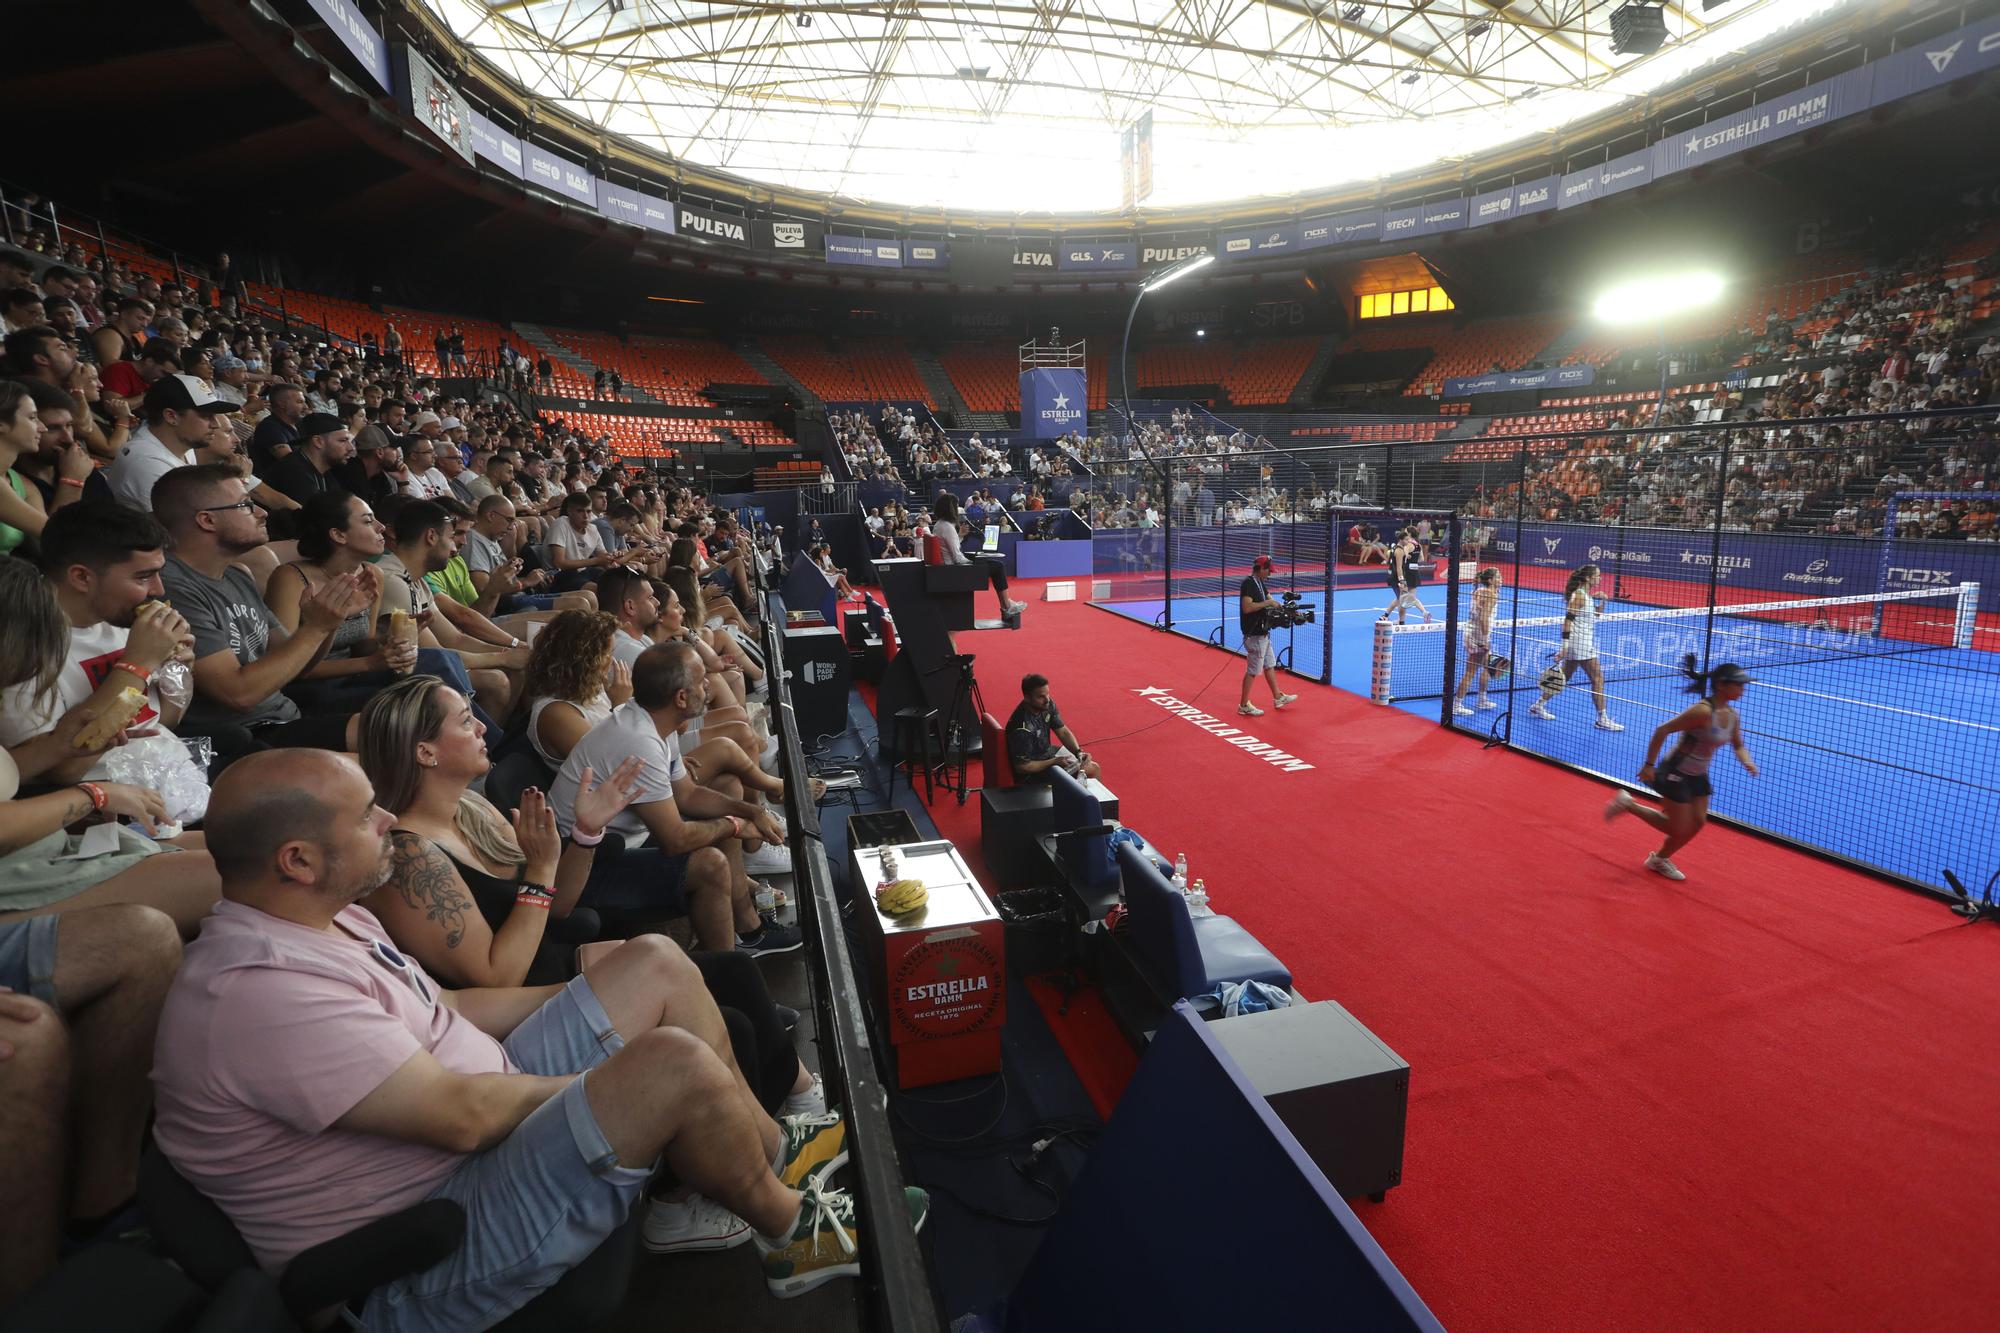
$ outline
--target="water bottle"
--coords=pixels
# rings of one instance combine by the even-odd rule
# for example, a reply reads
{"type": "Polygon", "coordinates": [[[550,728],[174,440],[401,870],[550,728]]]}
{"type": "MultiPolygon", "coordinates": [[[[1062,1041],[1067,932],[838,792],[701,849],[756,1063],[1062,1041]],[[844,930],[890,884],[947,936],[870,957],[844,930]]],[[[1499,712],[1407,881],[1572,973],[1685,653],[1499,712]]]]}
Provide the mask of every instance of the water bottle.
{"type": "Polygon", "coordinates": [[[1214,915],[1209,905],[1209,898],[1203,880],[1196,879],[1188,894],[1188,909],[1191,917],[1201,917],[1214,915]]]}
{"type": "Polygon", "coordinates": [[[1172,881],[1174,887],[1185,893],[1188,887],[1188,865],[1186,856],[1184,852],[1178,854],[1175,860],[1172,881]]]}

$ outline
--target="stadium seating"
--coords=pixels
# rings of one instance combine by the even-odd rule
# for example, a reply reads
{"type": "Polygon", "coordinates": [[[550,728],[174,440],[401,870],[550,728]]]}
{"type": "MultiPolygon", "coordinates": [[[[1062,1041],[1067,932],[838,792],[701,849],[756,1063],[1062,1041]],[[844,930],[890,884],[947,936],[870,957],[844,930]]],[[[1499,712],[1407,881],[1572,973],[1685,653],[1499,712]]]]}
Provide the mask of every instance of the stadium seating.
{"type": "Polygon", "coordinates": [[[813,393],[828,403],[878,404],[885,402],[917,402],[936,409],[903,343],[893,339],[848,339],[836,348],[808,335],[763,338],[762,349],[813,393]]]}

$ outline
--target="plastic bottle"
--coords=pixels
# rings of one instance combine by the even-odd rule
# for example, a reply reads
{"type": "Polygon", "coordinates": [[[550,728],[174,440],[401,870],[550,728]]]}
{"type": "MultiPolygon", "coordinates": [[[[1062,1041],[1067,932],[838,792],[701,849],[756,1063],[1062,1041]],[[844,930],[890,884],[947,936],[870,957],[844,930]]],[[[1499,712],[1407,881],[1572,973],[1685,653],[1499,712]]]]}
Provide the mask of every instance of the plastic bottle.
{"type": "Polygon", "coordinates": [[[1190,916],[1197,917],[1214,915],[1209,905],[1209,899],[1203,879],[1196,879],[1188,893],[1188,905],[1190,916]]]}
{"type": "Polygon", "coordinates": [[[1175,861],[1172,882],[1175,887],[1183,892],[1187,892],[1188,884],[1188,867],[1187,858],[1184,852],[1178,854],[1175,861]]]}

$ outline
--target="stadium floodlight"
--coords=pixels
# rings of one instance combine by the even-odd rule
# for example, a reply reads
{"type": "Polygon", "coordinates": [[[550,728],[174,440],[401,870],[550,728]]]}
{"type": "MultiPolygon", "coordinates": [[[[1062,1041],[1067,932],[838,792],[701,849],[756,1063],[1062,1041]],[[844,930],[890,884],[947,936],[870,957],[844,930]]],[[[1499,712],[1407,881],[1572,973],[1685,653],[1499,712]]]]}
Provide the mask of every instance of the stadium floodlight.
{"type": "Polygon", "coordinates": [[[1213,253],[1203,253],[1190,256],[1158,272],[1142,286],[1141,295],[1155,291],[1198,269],[1206,266],[1214,261],[1213,253]]]}
{"type": "Polygon", "coordinates": [[[1712,271],[1693,271],[1633,280],[1606,289],[1593,302],[1593,314],[1599,322],[1612,325],[1649,323],[1658,325],[1677,315],[1705,307],[1719,298],[1725,288],[1724,278],[1712,271]]]}

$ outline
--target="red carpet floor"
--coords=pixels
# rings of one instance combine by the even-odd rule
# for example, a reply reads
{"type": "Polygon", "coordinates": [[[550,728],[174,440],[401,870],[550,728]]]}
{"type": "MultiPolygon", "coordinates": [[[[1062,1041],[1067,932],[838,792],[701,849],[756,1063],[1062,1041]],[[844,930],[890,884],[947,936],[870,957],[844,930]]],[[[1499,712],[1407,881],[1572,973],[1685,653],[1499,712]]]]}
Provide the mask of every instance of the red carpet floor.
{"type": "MultiPolygon", "coordinates": [[[[1300,683],[1297,708],[1251,720],[1233,717],[1241,661],[1080,604],[1032,603],[1023,631],[964,634],[990,709],[1005,719],[1023,671],[1043,671],[1074,730],[1101,759],[1128,821],[1166,849],[1185,850],[1216,901],[1289,962],[1305,995],[1339,999],[1413,1066],[1404,1185],[1358,1213],[1436,1312],[1454,1329],[1993,1329],[2000,1318],[2000,1161],[1989,1145],[2000,1094],[2000,929],[1962,927],[1938,904],[1747,835],[1712,827],[1679,858],[1690,879],[1675,886],[1639,870],[1650,836],[1636,821],[1603,824],[1604,787],[1332,689],[1300,683]],[[1141,687],[1165,688],[1314,766],[1287,773],[1145,700],[1141,687]]],[[[939,827],[977,855],[977,804],[933,806],[939,827]]]]}

